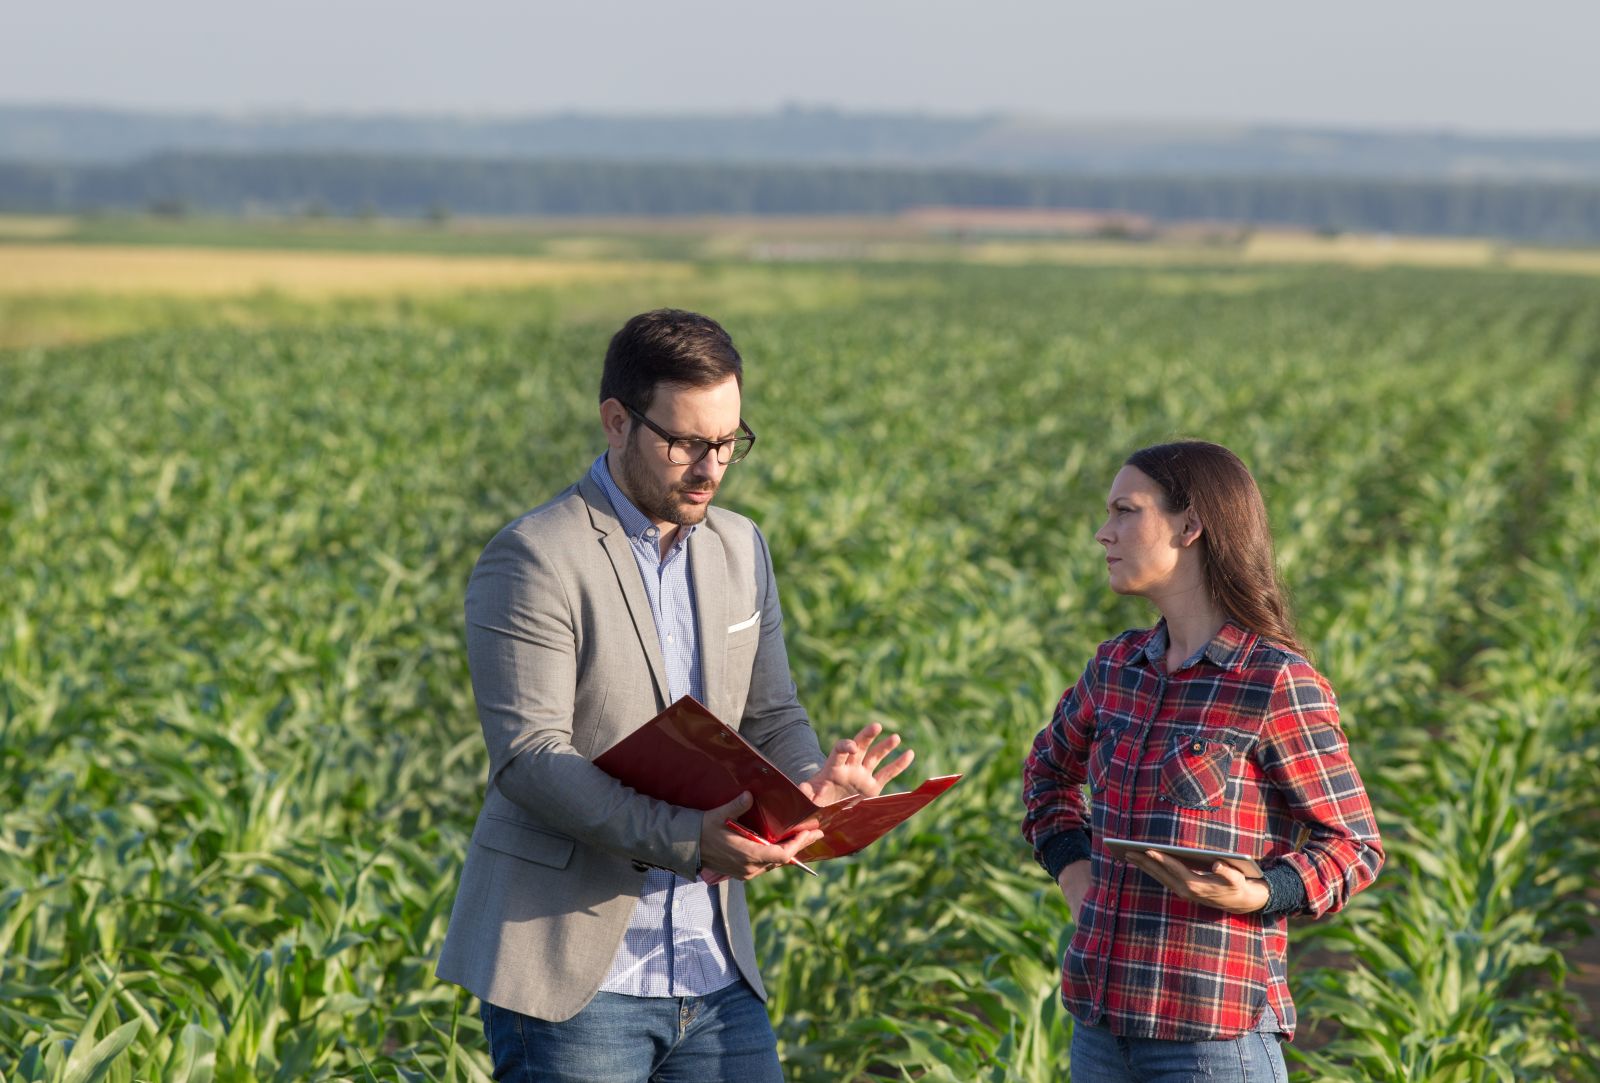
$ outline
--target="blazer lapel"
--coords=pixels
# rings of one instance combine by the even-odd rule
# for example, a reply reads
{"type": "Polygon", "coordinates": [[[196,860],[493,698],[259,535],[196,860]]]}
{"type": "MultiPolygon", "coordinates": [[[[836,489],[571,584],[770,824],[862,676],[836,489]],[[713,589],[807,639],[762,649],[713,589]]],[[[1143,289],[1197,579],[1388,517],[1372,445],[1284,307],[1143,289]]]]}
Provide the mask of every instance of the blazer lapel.
{"type": "Polygon", "coordinates": [[[649,665],[656,692],[658,707],[665,708],[670,687],[653,614],[629,540],[616,517],[603,490],[586,474],[580,481],[579,488],[589,506],[592,524],[601,535],[601,542],[611,562],[628,612],[649,665]]]}
{"type": "MultiPolygon", "coordinates": [[[[701,663],[702,681],[708,707],[720,718],[724,713],[719,701],[723,688],[728,621],[726,589],[728,577],[725,553],[720,538],[703,521],[695,530],[689,541],[688,550],[697,617],[697,636],[701,663]]],[[[737,719],[727,723],[737,728],[737,719]]]]}

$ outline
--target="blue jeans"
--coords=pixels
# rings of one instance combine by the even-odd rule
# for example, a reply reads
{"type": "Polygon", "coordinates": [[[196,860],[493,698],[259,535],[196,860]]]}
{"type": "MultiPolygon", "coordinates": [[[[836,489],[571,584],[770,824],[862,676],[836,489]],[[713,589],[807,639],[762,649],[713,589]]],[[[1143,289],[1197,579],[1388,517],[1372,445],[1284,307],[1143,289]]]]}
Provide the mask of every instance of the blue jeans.
{"type": "Polygon", "coordinates": [[[1076,1020],[1072,1039],[1070,1065],[1072,1083],[1192,1083],[1203,1080],[1212,1083],[1287,1083],[1287,1070],[1276,1033],[1254,1030],[1227,1041],[1174,1041],[1146,1038],[1125,1038],[1112,1035],[1109,1030],[1076,1020]]]}
{"type": "Polygon", "coordinates": [[[763,1004],[742,980],[703,997],[649,998],[602,992],[573,1018],[558,1023],[541,1020],[483,1002],[480,1010],[494,1068],[493,1079],[520,1083],[782,1083],[775,1036],[763,1004]]]}

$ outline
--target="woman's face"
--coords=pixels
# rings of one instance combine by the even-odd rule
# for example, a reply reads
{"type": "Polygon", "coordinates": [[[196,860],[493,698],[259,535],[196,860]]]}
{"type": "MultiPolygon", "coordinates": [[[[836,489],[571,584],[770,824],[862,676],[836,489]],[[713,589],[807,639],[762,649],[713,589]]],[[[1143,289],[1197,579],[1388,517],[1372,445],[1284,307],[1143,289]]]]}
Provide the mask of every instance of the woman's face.
{"type": "Polygon", "coordinates": [[[1191,585],[1186,581],[1192,574],[1193,551],[1184,544],[1188,529],[1186,514],[1165,512],[1161,490],[1145,473],[1132,466],[1124,466],[1115,476],[1107,500],[1107,520],[1094,537],[1105,548],[1110,586],[1116,593],[1150,598],[1191,585]]]}

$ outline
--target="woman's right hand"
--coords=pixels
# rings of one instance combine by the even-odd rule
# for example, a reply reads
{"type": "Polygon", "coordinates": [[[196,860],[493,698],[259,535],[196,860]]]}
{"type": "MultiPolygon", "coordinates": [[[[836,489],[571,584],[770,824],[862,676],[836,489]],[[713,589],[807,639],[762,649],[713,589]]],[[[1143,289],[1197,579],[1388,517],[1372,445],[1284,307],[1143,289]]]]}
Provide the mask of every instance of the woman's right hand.
{"type": "Polygon", "coordinates": [[[1082,905],[1091,885],[1091,863],[1087,858],[1071,863],[1063,868],[1057,878],[1058,885],[1063,894],[1074,922],[1078,922],[1082,905]]]}

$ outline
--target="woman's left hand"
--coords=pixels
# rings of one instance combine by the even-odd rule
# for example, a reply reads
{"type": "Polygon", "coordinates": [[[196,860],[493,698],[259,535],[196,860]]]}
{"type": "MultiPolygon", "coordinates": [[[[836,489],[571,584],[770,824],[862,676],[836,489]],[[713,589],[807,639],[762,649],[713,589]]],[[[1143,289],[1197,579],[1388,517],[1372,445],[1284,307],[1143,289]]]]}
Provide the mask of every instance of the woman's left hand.
{"type": "Polygon", "coordinates": [[[1247,877],[1233,866],[1220,861],[1213,863],[1210,872],[1192,868],[1175,858],[1156,851],[1147,850],[1127,854],[1127,861],[1160,882],[1182,898],[1236,914],[1247,914],[1261,910],[1268,904],[1269,892],[1266,881],[1247,877]]]}

